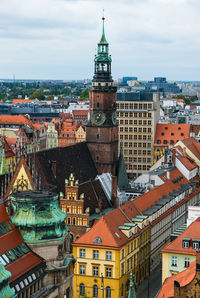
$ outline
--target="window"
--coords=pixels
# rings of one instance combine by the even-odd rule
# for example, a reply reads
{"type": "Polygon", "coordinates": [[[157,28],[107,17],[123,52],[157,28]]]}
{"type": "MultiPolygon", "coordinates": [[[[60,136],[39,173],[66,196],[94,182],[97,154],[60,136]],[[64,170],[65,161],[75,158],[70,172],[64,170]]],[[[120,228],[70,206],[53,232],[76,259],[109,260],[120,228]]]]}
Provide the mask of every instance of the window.
{"type": "Polygon", "coordinates": [[[98,289],[97,285],[94,285],[93,288],[93,297],[98,297],[98,289]]]}
{"type": "Polygon", "coordinates": [[[85,249],[80,249],[80,258],[85,258],[85,249]]]}
{"type": "Polygon", "coordinates": [[[185,257],[184,265],[185,267],[189,267],[190,262],[190,258],[189,257],[185,257]]]}
{"type": "Polygon", "coordinates": [[[98,276],[98,268],[99,270],[98,266],[93,266],[93,276],[98,276]]]}
{"type": "Polygon", "coordinates": [[[83,296],[85,295],[85,286],[82,282],[80,285],[80,295],[83,296]]]}
{"type": "Polygon", "coordinates": [[[189,241],[183,241],[183,248],[189,248],[189,241]]]}
{"type": "Polygon", "coordinates": [[[106,276],[107,278],[111,278],[112,276],[112,268],[108,267],[106,269],[106,276]]]}
{"type": "Polygon", "coordinates": [[[97,250],[93,250],[93,259],[99,259],[99,251],[97,250]]]}
{"type": "Polygon", "coordinates": [[[106,287],[106,298],[111,298],[111,288],[110,287],[106,287]]]}
{"type": "Polygon", "coordinates": [[[177,257],[173,256],[172,257],[172,266],[177,266],[177,257]]]}
{"type": "Polygon", "coordinates": [[[108,251],[106,251],[106,260],[112,260],[112,252],[108,251]]]}
{"type": "Polygon", "coordinates": [[[85,265],[80,265],[80,275],[85,275],[85,265]]]}
{"type": "Polygon", "coordinates": [[[198,250],[199,248],[199,243],[197,242],[193,242],[193,249],[198,250]]]}
{"type": "Polygon", "coordinates": [[[121,276],[124,275],[124,263],[122,263],[121,266],[121,276]]]}

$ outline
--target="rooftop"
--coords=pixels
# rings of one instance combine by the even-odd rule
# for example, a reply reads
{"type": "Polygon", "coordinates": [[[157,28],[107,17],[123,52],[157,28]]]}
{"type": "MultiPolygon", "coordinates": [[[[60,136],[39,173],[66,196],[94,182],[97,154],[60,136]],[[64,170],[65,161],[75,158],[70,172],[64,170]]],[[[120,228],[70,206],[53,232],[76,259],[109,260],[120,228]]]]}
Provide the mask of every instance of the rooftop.
{"type": "Polygon", "coordinates": [[[193,249],[193,248],[190,242],[189,248],[183,248],[183,241],[185,238],[189,238],[192,240],[194,240],[200,238],[200,217],[197,219],[186,228],[176,239],[164,246],[164,247],[162,250],[162,252],[169,252],[183,254],[187,254],[196,255],[196,249],[193,249]]]}

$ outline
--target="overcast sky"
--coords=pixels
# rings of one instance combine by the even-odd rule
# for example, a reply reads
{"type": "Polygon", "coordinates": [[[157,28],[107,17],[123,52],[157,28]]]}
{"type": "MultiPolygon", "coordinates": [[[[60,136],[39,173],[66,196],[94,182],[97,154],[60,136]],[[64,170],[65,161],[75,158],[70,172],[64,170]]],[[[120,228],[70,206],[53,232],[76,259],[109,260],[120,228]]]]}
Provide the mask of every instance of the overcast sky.
{"type": "Polygon", "coordinates": [[[141,80],[151,80],[155,76],[166,76],[168,80],[200,80],[200,0],[87,0],[0,0],[0,78],[12,78],[14,73],[16,78],[33,79],[75,79],[92,78],[93,72],[93,60],[97,43],[101,35],[101,25],[102,9],[105,9],[105,29],[106,37],[110,45],[110,52],[112,56],[112,73],[114,79],[124,76],[136,76],[141,80]]]}

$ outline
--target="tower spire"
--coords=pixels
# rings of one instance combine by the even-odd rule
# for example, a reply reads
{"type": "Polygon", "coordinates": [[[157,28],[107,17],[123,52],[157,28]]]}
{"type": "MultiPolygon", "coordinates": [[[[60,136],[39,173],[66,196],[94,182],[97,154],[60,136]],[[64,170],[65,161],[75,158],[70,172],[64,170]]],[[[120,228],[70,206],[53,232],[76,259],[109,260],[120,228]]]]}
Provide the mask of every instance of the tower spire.
{"type": "Polygon", "coordinates": [[[112,82],[111,71],[111,57],[109,54],[109,45],[107,41],[105,36],[104,21],[105,19],[104,14],[103,12],[102,23],[102,33],[100,41],[98,44],[98,48],[97,55],[95,55],[95,59],[94,60],[95,64],[95,68],[94,73],[93,82],[112,82]]]}
{"type": "Polygon", "coordinates": [[[101,38],[100,43],[108,44],[108,43],[105,36],[104,21],[105,20],[104,13],[104,9],[103,9],[102,24],[102,34],[101,38]]]}

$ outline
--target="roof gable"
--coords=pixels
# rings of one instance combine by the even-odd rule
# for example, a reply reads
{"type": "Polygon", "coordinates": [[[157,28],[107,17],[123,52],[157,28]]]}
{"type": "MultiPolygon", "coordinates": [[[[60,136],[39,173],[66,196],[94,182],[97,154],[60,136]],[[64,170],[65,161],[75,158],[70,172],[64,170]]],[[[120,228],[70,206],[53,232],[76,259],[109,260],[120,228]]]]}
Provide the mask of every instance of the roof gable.
{"type": "Polygon", "coordinates": [[[23,155],[21,157],[17,165],[13,175],[9,183],[5,194],[4,195],[4,199],[6,199],[12,191],[13,189],[18,190],[16,189],[22,190],[22,187],[21,189],[20,184],[25,183],[24,188],[24,190],[30,189],[31,190],[35,189],[36,187],[34,183],[33,178],[31,174],[31,172],[23,155]]]}

